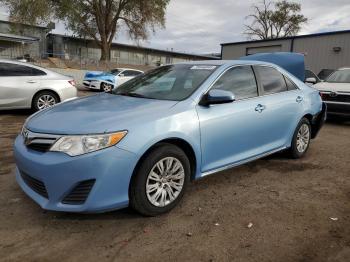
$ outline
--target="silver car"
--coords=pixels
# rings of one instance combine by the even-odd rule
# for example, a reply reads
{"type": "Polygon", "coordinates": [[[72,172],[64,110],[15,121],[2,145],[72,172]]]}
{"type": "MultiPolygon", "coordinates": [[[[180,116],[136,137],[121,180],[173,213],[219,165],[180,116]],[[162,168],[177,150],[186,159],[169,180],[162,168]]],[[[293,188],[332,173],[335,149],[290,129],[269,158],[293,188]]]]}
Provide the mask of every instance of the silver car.
{"type": "Polygon", "coordinates": [[[23,109],[30,108],[36,111],[50,107],[60,102],[61,102],[73,99],[77,96],[77,90],[75,87],[75,82],[73,78],[59,74],[44,68],[25,63],[9,60],[0,59],[0,110],[17,109],[23,109]]]}

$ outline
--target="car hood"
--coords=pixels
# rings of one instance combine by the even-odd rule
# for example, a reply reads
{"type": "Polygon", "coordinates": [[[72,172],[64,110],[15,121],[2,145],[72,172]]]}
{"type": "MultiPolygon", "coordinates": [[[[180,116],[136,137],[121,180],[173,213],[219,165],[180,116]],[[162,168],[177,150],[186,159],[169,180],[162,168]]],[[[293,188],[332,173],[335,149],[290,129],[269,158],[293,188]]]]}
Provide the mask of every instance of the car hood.
{"type": "Polygon", "coordinates": [[[324,82],[320,82],[322,83],[314,84],[316,85],[312,86],[320,91],[340,92],[350,92],[350,83],[336,83],[324,82]]]}
{"type": "Polygon", "coordinates": [[[131,97],[108,94],[102,94],[100,95],[90,96],[63,103],[38,113],[27,120],[26,127],[32,132],[52,134],[69,134],[73,135],[80,134],[95,134],[123,130],[127,130],[136,123],[144,121],[150,117],[157,118],[163,115],[178,102],[174,101],[169,101],[149,99],[131,97]]]}
{"type": "Polygon", "coordinates": [[[115,76],[112,74],[105,72],[87,72],[85,75],[84,80],[97,81],[106,81],[114,83],[115,81],[115,76]]]}

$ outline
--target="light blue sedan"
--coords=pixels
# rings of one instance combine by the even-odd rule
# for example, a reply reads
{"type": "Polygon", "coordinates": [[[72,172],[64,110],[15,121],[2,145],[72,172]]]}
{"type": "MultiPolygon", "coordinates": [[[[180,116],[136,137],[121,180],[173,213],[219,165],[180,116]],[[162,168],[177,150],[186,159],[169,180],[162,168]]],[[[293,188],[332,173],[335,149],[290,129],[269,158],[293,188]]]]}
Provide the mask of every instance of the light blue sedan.
{"type": "Polygon", "coordinates": [[[129,81],[110,94],[100,94],[71,101],[40,112],[29,118],[15,142],[16,175],[18,183],[25,192],[44,209],[69,212],[103,212],[130,206],[145,216],[153,216],[169,211],[179,203],[190,181],[287,149],[293,158],[300,158],[307,152],[311,139],[315,138],[325,119],[326,110],[318,91],[308,86],[289,72],[274,64],[256,61],[239,61],[213,61],[193,62],[163,66],[129,81]]]}

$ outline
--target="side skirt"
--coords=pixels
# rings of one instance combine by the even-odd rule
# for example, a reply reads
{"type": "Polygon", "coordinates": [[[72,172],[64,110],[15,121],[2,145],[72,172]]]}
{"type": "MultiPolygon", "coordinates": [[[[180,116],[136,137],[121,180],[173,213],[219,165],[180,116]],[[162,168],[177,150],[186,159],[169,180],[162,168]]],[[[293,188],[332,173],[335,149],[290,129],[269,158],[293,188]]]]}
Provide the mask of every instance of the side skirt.
{"type": "Polygon", "coordinates": [[[207,171],[203,173],[202,173],[201,177],[197,178],[198,179],[202,178],[209,175],[223,171],[228,169],[242,165],[259,159],[286,149],[289,147],[284,146],[268,152],[258,155],[254,157],[250,158],[240,161],[224,166],[219,168],[207,171]]]}

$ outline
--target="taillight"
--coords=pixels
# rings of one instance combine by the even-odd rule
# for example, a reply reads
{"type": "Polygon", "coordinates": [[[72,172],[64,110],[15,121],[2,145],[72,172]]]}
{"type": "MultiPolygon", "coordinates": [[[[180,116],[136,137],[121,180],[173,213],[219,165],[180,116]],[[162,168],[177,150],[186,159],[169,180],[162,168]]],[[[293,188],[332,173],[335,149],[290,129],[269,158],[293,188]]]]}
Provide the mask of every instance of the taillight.
{"type": "Polygon", "coordinates": [[[76,84],[75,80],[69,80],[68,82],[73,86],[74,86],[75,88],[76,84]]]}
{"type": "Polygon", "coordinates": [[[322,99],[323,97],[323,95],[320,91],[319,94],[322,99]]]}

